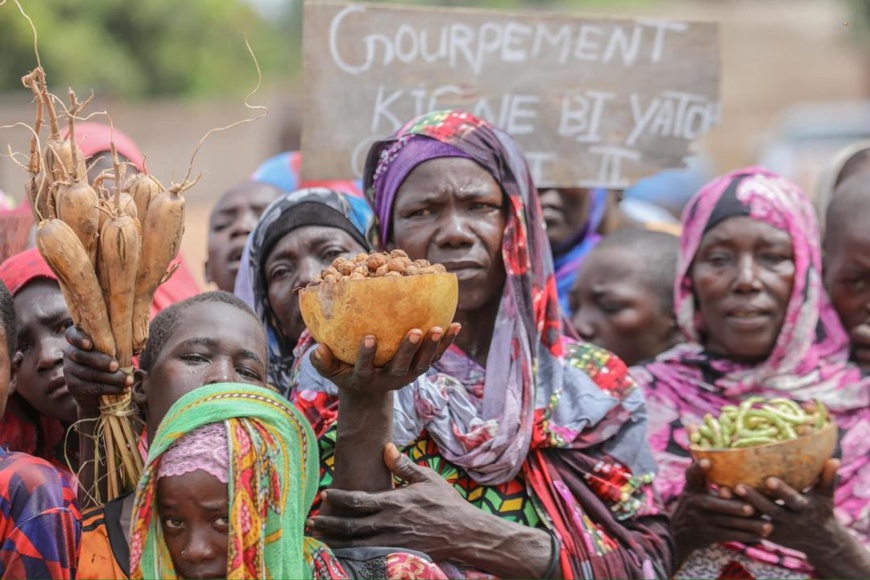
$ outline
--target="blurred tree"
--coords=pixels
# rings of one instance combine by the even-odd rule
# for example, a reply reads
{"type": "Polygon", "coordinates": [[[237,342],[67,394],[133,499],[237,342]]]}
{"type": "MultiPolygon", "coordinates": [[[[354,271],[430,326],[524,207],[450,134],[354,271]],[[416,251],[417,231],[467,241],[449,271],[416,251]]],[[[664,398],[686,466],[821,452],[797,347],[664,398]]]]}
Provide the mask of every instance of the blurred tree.
{"type": "MultiPolygon", "coordinates": [[[[100,95],[133,98],[169,95],[198,95],[219,92],[237,92],[249,89],[255,76],[254,66],[243,41],[246,33],[267,79],[290,75],[288,64],[292,54],[291,40],[260,18],[249,4],[236,0],[152,0],[133,2],[110,0],[23,0],[22,4],[37,28],[40,56],[51,86],[59,90],[71,85],[83,95],[92,89],[100,95]]],[[[32,31],[13,2],[9,0],[0,11],[0,92],[21,89],[20,77],[35,67],[32,31]]]]}
{"type": "Polygon", "coordinates": [[[870,0],[849,0],[849,6],[852,17],[849,22],[850,28],[855,38],[862,42],[867,43],[870,39],[870,0]]]}

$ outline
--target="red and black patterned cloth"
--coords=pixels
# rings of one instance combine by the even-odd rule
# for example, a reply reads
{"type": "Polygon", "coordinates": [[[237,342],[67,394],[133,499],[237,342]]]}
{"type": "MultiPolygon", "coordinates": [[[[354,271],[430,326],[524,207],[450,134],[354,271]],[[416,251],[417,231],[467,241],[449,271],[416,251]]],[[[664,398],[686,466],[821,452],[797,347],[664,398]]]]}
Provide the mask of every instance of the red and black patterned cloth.
{"type": "Polygon", "coordinates": [[[54,467],[44,461],[26,454],[10,452],[0,449],[0,543],[0,578],[75,578],[81,532],[81,516],[76,506],[74,491],[54,467]]]}

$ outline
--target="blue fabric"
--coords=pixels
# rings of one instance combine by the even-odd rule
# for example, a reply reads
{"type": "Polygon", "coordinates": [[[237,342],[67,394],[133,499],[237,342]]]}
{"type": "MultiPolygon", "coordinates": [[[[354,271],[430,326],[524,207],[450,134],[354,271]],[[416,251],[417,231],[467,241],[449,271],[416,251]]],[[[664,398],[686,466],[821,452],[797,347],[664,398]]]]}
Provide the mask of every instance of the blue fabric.
{"type": "Polygon", "coordinates": [[[252,180],[273,185],[282,189],[287,192],[294,192],[305,187],[322,187],[335,190],[345,194],[362,197],[362,184],[360,180],[350,181],[332,180],[307,183],[303,182],[300,175],[301,161],[301,153],[297,151],[289,151],[273,156],[261,164],[251,175],[252,180]]]}

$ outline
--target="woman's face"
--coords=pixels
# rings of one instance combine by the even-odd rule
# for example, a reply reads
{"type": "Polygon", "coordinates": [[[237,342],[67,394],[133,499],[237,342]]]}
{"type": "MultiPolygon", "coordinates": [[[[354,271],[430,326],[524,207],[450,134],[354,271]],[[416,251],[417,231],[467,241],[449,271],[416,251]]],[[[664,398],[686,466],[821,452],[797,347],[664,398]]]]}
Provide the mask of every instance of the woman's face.
{"type": "Polygon", "coordinates": [[[772,350],[783,324],[794,281],[795,269],[793,248],[790,236],[785,232],[763,222],[742,216],[724,220],[705,234],[692,266],[691,276],[698,308],[703,319],[702,332],[707,350],[741,361],[756,362],[767,358],[772,350]]]}
{"type": "Polygon", "coordinates": [[[591,198],[590,190],[582,188],[551,188],[539,190],[540,201],[550,243],[553,248],[557,248],[569,242],[588,222],[591,198]]]}
{"type": "Polygon", "coordinates": [[[211,578],[226,578],[229,537],[229,503],[228,486],[212,475],[200,469],[182,475],[162,477],[157,482],[157,509],[164,538],[176,572],[180,578],[190,579],[211,578]]]}
{"type": "Polygon", "coordinates": [[[459,311],[472,311],[499,299],[505,280],[505,270],[502,254],[502,244],[506,220],[505,197],[499,184],[492,175],[472,160],[461,158],[439,158],[421,163],[407,177],[398,191],[393,212],[393,244],[408,253],[411,259],[426,259],[433,263],[443,264],[449,272],[456,274],[459,280],[459,311]]]}
{"type": "Polygon", "coordinates": [[[301,314],[296,290],[308,284],[339,256],[353,256],[366,250],[346,232],[338,228],[323,226],[306,226],[292,230],[279,240],[265,260],[264,272],[269,304],[275,323],[284,337],[295,343],[303,333],[305,326],[301,314]]]}

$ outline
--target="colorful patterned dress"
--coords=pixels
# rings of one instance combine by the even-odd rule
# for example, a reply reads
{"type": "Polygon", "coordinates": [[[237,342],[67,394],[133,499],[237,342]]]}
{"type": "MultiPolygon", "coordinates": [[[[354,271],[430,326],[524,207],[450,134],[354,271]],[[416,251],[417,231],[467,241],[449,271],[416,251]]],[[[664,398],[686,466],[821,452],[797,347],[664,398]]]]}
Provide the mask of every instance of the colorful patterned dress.
{"type": "MultiPolygon", "coordinates": [[[[389,176],[394,163],[407,175],[414,166],[435,156],[470,158],[494,176],[504,191],[508,214],[501,251],[507,275],[485,369],[454,346],[424,376],[395,394],[394,439],[415,461],[439,471],[471,503],[504,518],[550,531],[560,544],[559,561],[564,578],[663,577],[670,575],[672,544],[666,518],[656,510],[651,484],[655,467],[646,437],[646,413],[642,396],[620,359],[591,345],[574,343],[563,335],[553,264],[540,207],[526,163],[512,138],[470,114],[446,110],[415,119],[389,140],[376,144],[369,153],[365,177],[366,190],[378,218],[380,240],[391,240],[392,209],[401,180],[389,176]]],[[[300,356],[291,386],[292,398],[315,427],[321,443],[322,485],[329,485],[337,408],[337,388],[317,374],[307,356],[300,356]]]]}
{"type": "MultiPolygon", "coordinates": [[[[685,425],[701,423],[706,412],[718,415],[723,405],[736,404],[747,396],[786,397],[797,400],[821,400],[833,413],[840,428],[840,483],[835,495],[835,515],[866,547],[870,548],[870,379],[863,378],[858,368],[848,363],[848,339],[822,286],[820,244],[817,224],[810,201],[793,183],[762,168],[749,168],[721,177],[702,189],[690,203],[684,214],[681,257],[676,283],[675,307],[678,324],[691,341],[660,355],[653,363],[632,369],[632,373],[645,390],[650,416],[650,438],[660,470],[656,485],[667,505],[676,501],[685,483],[685,471],[690,463],[685,425]],[[784,322],[769,358],[755,365],[738,363],[703,348],[703,322],[696,307],[689,269],[706,231],[726,218],[745,216],[768,223],[790,235],[794,252],[795,276],[784,322]]],[[[686,577],[714,577],[721,573],[744,578],[808,578],[814,573],[803,554],[766,542],[751,546],[736,544],[717,545],[693,554],[679,573],[686,577]]]]}
{"type": "Polygon", "coordinates": [[[0,449],[0,578],[76,578],[81,530],[81,516],[76,506],[75,492],[55,468],[42,460],[22,453],[10,452],[0,449]]]}

